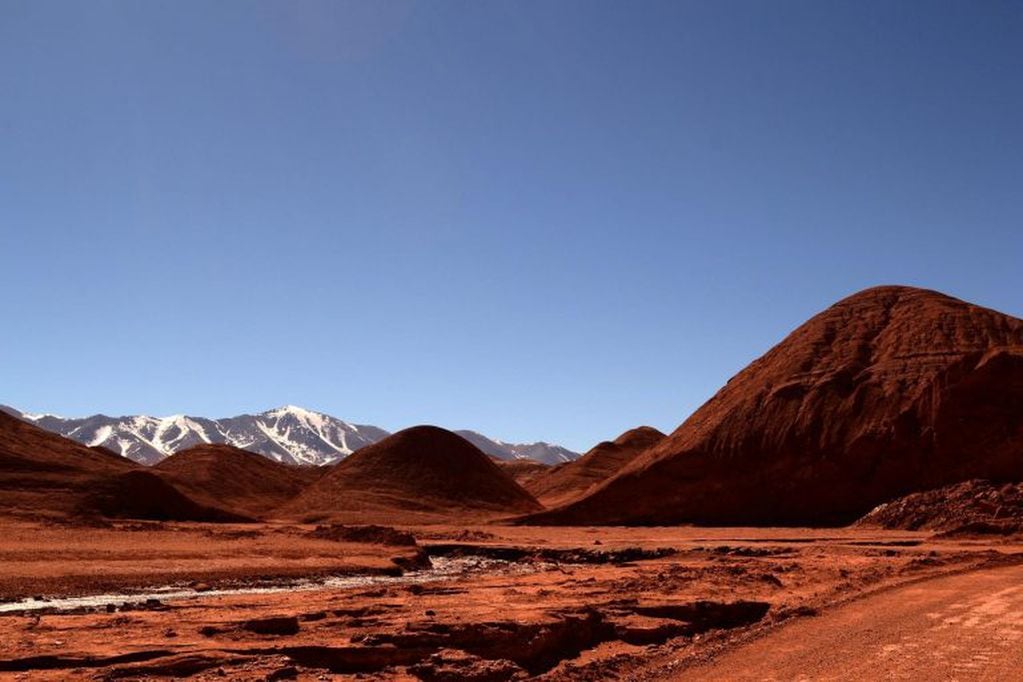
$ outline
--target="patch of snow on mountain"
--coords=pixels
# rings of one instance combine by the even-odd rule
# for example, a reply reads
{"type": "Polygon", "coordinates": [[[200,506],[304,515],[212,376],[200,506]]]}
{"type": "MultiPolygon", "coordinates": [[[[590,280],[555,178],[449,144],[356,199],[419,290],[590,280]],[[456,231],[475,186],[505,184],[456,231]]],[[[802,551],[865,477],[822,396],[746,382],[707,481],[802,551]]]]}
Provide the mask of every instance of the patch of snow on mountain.
{"type": "MultiPolygon", "coordinates": [[[[387,437],[391,433],[375,426],[352,424],[326,414],[291,405],[287,405],[258,414],[246,414],[219,419],[174,415],[166,417],[134,416],[112,417],[101,414],[83,418],[63,418],[50,415],[27,415],[8,407],[4,409],[43,428],[90,446],[102,446],[143,464],[153,464],[174,453],[205,443],[225,443],[260,454],[276,461],[291,464],[322,465],[334,464],[359,449],[387,437]]],[[[459,431],[461,435],[488,454],[504,459],[530,458],[550,464],[568,461],[579,455],[566,449],[540,442],[521,445],[492,440],[473,431],[459,431]]]]}
{"type": "Polygon", "coordinates": [[[99,428],[95,433],[92,439],[86,444],[91,447],[99,446],[110,438],[113,433],[113,426],[107,425],[99,428]]]}

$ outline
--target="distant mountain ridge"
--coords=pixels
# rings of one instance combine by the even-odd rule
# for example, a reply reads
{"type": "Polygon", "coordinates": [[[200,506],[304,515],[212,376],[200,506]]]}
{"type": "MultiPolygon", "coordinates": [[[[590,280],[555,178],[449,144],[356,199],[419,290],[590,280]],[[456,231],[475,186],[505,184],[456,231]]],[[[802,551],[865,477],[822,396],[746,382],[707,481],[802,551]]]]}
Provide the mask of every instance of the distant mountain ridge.
{"type": "Polygon", "coordinates": [[[554,465],[572,461],[580,457],[580,453],[575,452],[563,447],[541,441],[527,444],[513,444],[491,439],[479,433],[469,430],[455,430],[456,433],[470,442],[486,454],[502,460],[528,459],[550,465],[554,465]]]}
{"type": "MultiPolygon", "coordinates": [[[[388,431],[371,425],[353,424],[326,414],[288,405],[257,414],[246,414],[219,419],[180,415],[153,417],[143,415],[112,417],[100,414],[81,418],[67,418],[54,415],[24,413],[8,406],[0,406],[0,410],[45,429],[91,447],[103,447],[134,461],[149,465],[157,463],[174,453],[202,444],[226,444],[257,453],[281,463],[303,465],[328,465],[337,463],[356,450],[377,442],[391,435],[388,431]]],[[[551,464],[570,461],[579,455],[559,446],[544,443],[510,444],[495,441],[473,431],[459,431],[461,435],[486,453],[502,459],[533,459],[551,464]]]]}

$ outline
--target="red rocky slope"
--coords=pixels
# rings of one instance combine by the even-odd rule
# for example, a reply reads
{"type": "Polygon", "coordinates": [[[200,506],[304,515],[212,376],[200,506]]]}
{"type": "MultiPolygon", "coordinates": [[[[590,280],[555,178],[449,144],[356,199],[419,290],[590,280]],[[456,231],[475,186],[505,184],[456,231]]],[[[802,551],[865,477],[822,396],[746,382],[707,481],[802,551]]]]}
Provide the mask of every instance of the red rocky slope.
{"type": "Polygon", "coordinates": [[[285,465],[271,460],[261,455],[224,444],[207,444],[187,449],[163,460],[153,468],[194,499],[213,504],[219,504],[248,515],[261,516],[294,497],[323,473],[320,469],[285,465]]]}
{"type": "Polygon", "coordinates": [[[349,456],[280,510],[283,515],[309,519],[333,518],[339,520],[365,522],[391,522],[472,518],[482,516],[521,514],[539,509],[539,504],[490,458],[463,438],[447,430],[431,426],[417,426],[394,434],[349,456]]]}
{"type": "Polygon", "coordinates": [[[575,461],[560,466],[525,483],[525,487],[545,506],[557,506],[582,496],[590,489],[608,479],[643,451],[665,438],[665,434],[651,427],[643,426],[625,432],[615,440],[602,442],[575,461]]]}
{"type": "Polygon", "coordinates": [[[667,438],[582,499],[529,518],[530,522],[568,524],[653,524],[691,522],[710,524],[834,524],[850,522],[879,504],[905,494],[970,479],[1023,480],[1023,324],[1022,320],[932,291],[887,285],[849,296],[808,321],[736,376],[667,438]]]}

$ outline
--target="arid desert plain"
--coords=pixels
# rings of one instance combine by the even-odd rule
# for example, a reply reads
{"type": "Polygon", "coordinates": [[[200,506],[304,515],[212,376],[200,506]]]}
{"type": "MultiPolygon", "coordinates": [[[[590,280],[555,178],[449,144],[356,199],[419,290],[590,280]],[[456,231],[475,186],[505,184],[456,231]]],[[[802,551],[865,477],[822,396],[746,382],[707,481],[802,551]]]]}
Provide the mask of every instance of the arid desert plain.
{"type": "MultiPolygon", "coordinates": [[[[110,450],[59,435],[8,409],[0,419],[0,676],[28,680],[189,678],[199,680],[615,680],[1004,679],[1018,677],[1023,652],[1023,321],[928,290],[882,286],[850,296],[814,317],[732,379],[670,435],[639,426],[561,465],[490,457],[458,433],[420,425],[381,438],[328,467],[287,465],[228,444],[201,443],[147,467],[110,450]]],[[[289,407],[279,417],[320,426],[321,417],[289,407]]]]}

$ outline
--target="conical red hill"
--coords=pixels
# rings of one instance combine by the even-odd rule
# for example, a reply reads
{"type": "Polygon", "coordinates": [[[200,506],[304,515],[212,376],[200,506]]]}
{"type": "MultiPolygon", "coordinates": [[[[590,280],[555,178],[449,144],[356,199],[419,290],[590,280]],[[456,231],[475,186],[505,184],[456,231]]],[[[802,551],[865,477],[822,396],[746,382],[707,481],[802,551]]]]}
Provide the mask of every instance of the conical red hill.
{"type": "Polygon", "coordinates": [[[471,443],[449,431],[434,426],[416,426],[402,431],[352,454],[280,510],[282,515],[310,519],[330,518],[353,522],[410,522],[519,514],[540,509],[539,504],[506,473],[471,443]]]}
{"type": "Polygon", "coordinates": [[[666,437],[661,431],[648,426],[642,426],[625,432],[615,440],[601,442],[577,460],[562,465],[540,476],[534,477],[523,485],[545,506],[556,506],[580,497],[595,486],[610,478],[639,454],[666,437]]]}
{"type": "Polygon", "coordinates": [[[830,524],[850,522],[880,503],[913,492],[973,478],[1023,480],[1023,321],[928,290],[892,286],[869,289],[843,300],[808,321],[741,372],[667,438],[582,499],[526,520],[537,523],[668,524],[686,522],[713,524],[830,524]]]}
{"type": "Polygon", "coordinates": [[[224,444],[207,444],[183,450],[161,461],[154,469],[194,499],[209,504],[225,506],[251,516],[261,516],[296,496],[322,473],[318,470],[289,466],[272,461],[263,456],[224,444]]]}
{"type": "Polygon", "coordinates": [[[114,518],[125,518],[164,521],[234,522],[252,521],[250,517],[216,504],[210,504],[192,499],[159,474],[151,470],[139,469],[93,479],[75,510],[75,514],[88,516],[97,515],[114,518]]]}

